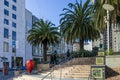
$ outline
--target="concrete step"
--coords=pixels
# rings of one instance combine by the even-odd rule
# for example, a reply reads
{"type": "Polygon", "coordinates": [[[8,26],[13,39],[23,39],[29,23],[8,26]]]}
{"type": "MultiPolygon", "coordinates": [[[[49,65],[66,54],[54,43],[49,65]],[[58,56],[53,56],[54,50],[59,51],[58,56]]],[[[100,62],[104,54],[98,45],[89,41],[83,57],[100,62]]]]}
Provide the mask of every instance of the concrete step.
{"type": "Polygon", "coordinates": [[[88,75],[65,75],[62,77],[69,78],[88,78],[90,76],[88,75]]]}
{"type": "Polygon", "coordinates": [[[91,73],[80,73],[76,72],[78,73],[66,73],[69,75],[89,75],[91,73]]]}
{"type": "Polygon", "coordinates": [[[81,73],[90,73],[90,70],[72,70],[69,72],[71,72],[75,73],[73,72],[78,73],[76,72],[81,73]]]}

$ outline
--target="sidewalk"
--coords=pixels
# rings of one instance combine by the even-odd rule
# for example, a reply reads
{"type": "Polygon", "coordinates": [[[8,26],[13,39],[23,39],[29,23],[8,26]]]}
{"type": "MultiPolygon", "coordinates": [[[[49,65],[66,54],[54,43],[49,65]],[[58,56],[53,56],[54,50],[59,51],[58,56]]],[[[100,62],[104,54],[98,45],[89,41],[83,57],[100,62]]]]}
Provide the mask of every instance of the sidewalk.
{"type": "Polygon", "coordinates": [[[1,71],[0,74],[0,80],[9,80],[14,77],[14,72],[13,71],[9,71],[8,75],[4,75],[1,71]]]}
{"type": "MultiPolygon", "coordinates": [[[[17,76],[19,77],[12,79],[15,80],[40,80],[44,77],[46,77],[44,76],[48,74],[49,73],[45,74],[37,73],[39,74],[35,73],[29,74],[30,73],[26,72],[21,76],[17,76]]],[[[88,80],[88,78],[65,78],[61,77],[62,80],[88,80]]],[[[42,80],[60,80],[60,77],[54,78],[56,77],[51,77],[51,75],[48,76],[44,79],[42,80]]]]}

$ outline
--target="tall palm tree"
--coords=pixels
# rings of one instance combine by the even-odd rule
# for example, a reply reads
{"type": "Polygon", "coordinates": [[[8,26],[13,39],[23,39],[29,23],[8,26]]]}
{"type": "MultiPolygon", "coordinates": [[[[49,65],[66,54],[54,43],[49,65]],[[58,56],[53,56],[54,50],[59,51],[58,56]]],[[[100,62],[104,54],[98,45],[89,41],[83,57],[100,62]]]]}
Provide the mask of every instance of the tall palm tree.
{"type": "Polygon", "coordinates": [[[33,45],[35,46],[39,46],[41,43],[43,46],[43,55],[44,61],[47,61],[47,45],[49,44],[53,44],[53,45],[58,43],[59,42],[60,34],[58,31],[58,28],[53,26],[56,26],[49,21],[45,21],[42,19],[38,20],[40,21],[34,23],[33,26],[34,27],[30,30],[29,30],[28,34],[29,33],[28,37],[27,38],[28,42],[33,45]]]}
{"type": "Polygon", "coordinates": [[[116,23],[116,18],[119,14],[120,17],[120,10],[119,12],[120,5],[119,7],[120,1],[120,0],[95,0],[93,7],[94,5],[93,9],[94,7],[93,11],[94,9],[94,25],[97,29],[98,27],[100,31],[103,32],[105,28],[105,24],[106,25],[104,20],[104,16],[106,16],[106,11],[107,10],[103,9],[103,4],[106,4],[104,3],[113,5],[114,9],[111,13],[110,11],[110,15],[112,19],[113,24],[114,23],[116,23]]]}
{"type": "Polygon", "coordinates": [[[80,49],[83,50],[84,48],[84,40],[86,40],[87,38],[87,40],[91,39],[98,38],[99,33],[100,32],[91,25],[93,25],[92,12],[91,8],[92,6],[90,4],[90,0],[87,0],[84,4],[83,6],[82,1],[83,0],[79,0],[81,1],[79,2],[76,0],[76,3],[75,4],[71,3],[68,4],[68,8],[64,8],[63,11],[65,11],[64,13],[59,16],[62,16],[61,20],[60,18],[61,29],[62,33],[63,33],[66,40],[66,41],[71,42],[73,40],[80,39],[79,43],[80,45],[80,49]]]}

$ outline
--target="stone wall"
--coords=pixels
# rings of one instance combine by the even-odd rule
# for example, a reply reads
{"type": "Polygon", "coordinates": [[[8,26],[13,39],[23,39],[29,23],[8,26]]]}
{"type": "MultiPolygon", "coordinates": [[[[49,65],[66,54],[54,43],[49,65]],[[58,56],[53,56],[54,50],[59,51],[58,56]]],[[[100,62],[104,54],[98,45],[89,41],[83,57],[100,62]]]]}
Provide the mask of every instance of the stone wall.
{"type": "Polygon", "coordinates": [[[119,68],[120,66],[120,55],[115,55],[113,56],[106,56],[106,65],[111,68],[119,68]]]}
{"type": "Polygon", "coordinates": [[[120,55],[113,55],[115,56],[111,55],[113,56],[106,56],[106,66],[107,64],[106,69],[106,77],[107,79],[105,80],[120,80],[120,55]]]}
{"type": "Polygon", "coordinates": [[[95,63],[95,57],[85,57],[81,58],[75,58],[65,63],[65,64],[74,65],[94,65],[95,63]]]}

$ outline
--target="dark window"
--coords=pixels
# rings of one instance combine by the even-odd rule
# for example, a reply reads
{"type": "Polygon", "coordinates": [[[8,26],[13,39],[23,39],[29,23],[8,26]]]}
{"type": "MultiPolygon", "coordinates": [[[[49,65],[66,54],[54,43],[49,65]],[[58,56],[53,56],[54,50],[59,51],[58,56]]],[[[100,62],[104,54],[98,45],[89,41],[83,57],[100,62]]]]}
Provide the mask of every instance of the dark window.
{"type": "Polygon", "coordinates": [[[12,8],[15,12],[16,10],[16,6],[12,5],[12,8]]]}
{"type": "Polygon", "coordinates": [[[9,43],[8,42],[4,42],[3,46],[3,50],[4,52],[8,52],[9,50],[9,43]]]}
{"type": "Polygon", "coordinates": [[[16,23],[14,22],[12,22],[12,27],[16,28],[16,23]]]}
{"type": "Polygon", "coordinates": [[[12,40],[16,40],[16,32],[14,31],[12,31],[12,40]]]}
{"type": "Polygon", "coordinates": [[[9,38],[9,30],[5,28],[4,29],[4,38],[9,38]]]}
{"type": "Polygon", "coordinates": [[[9,16],[9,11],[5,9],[4,10],[4,14],[8,16],[9,16]]]}
{"type": "Polygon", "coordinates": [[[15,2],[17,2],[17,0],[12,0],[15,2]]]}
{"type": "Polygon", "coordinates": [[[4,19],[4,24],[9,25],[9,20],[8,19],[4,19]]]}
{"type": "Polygon", "coordinates": [[[16,19],[16,15],[14,14],[12,14],[12,18],[15,19],[16,19]]]}
{"type": "Polygon", "coordinates": [[[16,41],[14,40],[12,40],[12,52],[15,53],[16,53],[16,41]]]}
{"type": "Polygon", "coordinates": [[[6,0],[4,0],[4,5],[8,6],[9,8],[9,2],[6,0]]]}

